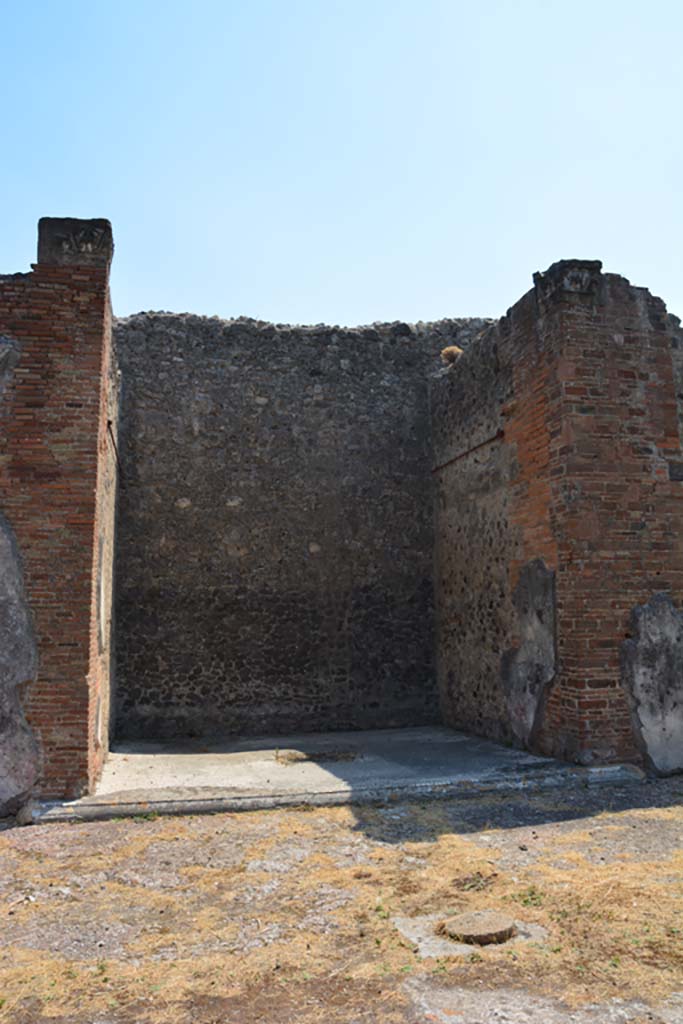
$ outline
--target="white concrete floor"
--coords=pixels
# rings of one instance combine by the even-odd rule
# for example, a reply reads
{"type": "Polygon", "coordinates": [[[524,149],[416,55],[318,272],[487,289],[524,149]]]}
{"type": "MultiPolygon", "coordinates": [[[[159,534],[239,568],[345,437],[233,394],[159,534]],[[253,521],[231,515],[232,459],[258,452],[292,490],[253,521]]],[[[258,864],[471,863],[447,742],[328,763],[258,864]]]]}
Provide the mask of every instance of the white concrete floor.
{"type": "Polygon", "coordinates": [[[627,766],[580,768],[499,745],[443,727],[415,728],[230,739],[224,742],[175,745],[144,742],[120,744],[110,755],[95,794],[77,800],[42,806],[38,820],[92,819],[146,813],[193,813],[255,809],[304,804],[317,805],[475,795],[484,791],[550,787],[575,783],[626,782],[641,778],[643,774],[627,766]]]}
{"type": "Polygon", "coordinates": [[[106,763],[96,795],[101,796],[136,790],[215,788],[270,794],[286,792],[328,792],[377,785],[442,784],[455,780],[478,782],[489,776],[515,772],[521,768],[555,765],[551,759],[534,757],[528,753],[504,747],[442,727],[416,728],[240,738],[221,743],[156,744],[142,742],[119,744],[106,763]]]}

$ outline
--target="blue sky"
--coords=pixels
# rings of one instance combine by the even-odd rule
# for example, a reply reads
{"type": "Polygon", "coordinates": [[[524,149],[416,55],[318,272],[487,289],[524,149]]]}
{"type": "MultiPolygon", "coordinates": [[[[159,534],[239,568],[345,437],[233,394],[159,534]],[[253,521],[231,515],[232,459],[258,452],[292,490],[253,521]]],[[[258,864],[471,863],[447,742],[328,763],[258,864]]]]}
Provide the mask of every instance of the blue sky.
{"type": "Polygon", "coordinates": [[[157,309],[301,322],[353,323],[500,314],[530,287],[532,273],[563,257],[593,258],[664,298],[671,311],[683,316],[683,60],[683,5],[677,0],[534,0],[183,0],[31,0],[0,0],[0,64],[3,79],[0,274],[27,269],[35,254],[35,225],[40,215],[105,216],[113,222],[116,248],[111,287],[116,314],[157,309]]]}

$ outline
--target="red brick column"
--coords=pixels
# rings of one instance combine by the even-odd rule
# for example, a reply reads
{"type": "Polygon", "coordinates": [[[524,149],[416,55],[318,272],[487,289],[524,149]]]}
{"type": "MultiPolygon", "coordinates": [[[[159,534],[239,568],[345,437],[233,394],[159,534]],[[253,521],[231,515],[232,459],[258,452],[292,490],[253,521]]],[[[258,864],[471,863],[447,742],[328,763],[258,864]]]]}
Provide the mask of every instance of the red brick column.
{"type": "Polygon", "coordinates": [[[472,340],[456,364],[433,377],[431,399],[435,459],[439,684],[445,721],[455,726],[583,763],[637,760],[667,772],[681,764],[683,629],[683,331],[661,301],[617,275],[603,274],[599,261],[562,260],[534,278],[534,286],[498,322],[472,340]]]}
{"type": "Polygon", "coordinates": [[[0,276],[0,333],[18,341],[21,353],[0,410],[0,505],[14,529],[20,549],[39,646],[39,673],[24,700],[28,718],[40,741],[43,754],[42,795],[73,796],[91,789],[107,749],[106,725],[109,696],[109,620],[115,476],[112,434],[116,427],[114,378],[111,365],[111,334],[108,277],[113,248],[109,222],[46,218],[40,221],[38,262],[30,273],[0,276]]]}
{"type": "Polygon", "coordinates": [[[600,263],[560,262],[535,279],[539,324],[552,349],[554,362],[549,425],[549,462],[552,484],[549,514],[557,555],[557,615],[558,675],[549,696],[540,741],[543,750],[583,762],[639,759],[627,697],[621,677],[620,651],[628,632],[632,608],[665,590],[678,602],[683,598],[683,485],[670,478],[670,462],[681,458],[672,355],[672,325],[662,301],[618,276],[600,273],[600,263]]]}

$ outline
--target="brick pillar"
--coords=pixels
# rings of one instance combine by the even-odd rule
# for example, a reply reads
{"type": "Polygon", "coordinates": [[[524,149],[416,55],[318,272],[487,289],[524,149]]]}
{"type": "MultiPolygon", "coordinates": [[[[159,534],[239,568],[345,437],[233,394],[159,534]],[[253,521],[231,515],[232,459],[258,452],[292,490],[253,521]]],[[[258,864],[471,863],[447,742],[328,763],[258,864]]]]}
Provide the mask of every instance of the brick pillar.
{"type": "Polygon", "coordinates": [[[550,693],[540,740],[541,749],[584,762],[639,758],[628,691],[621,670],[622,645],[629,635],[632,610],[664,591],[678,604],[683,597],[682,485],[673,478],[681,450],[672,352],[680,343],[680,333],[661,300],[617,275],[601,273],[600,264],[567,260],[534,277],[540,323],[551,344],[554,364],[553,422],[549,440],[551,494],[550,519],[557,552],[557,612],[558,678],[550,693]]]}
{"type": "Polygon", "coordinates": [[[21,554],[39,648],[39,671],[25,698],[26,714],[40,741],[43,758],[42,795],[56,797],[75,796],[91,789],[106,753],[109,695],[110,601],[116,473],[115,468],[116,390],[111,351],[111,318],[108,285],[109,268],[114,248],[109,221],[44,218],[39,223],[38,260],[31,273],[0,276],[0,333],[16,341],[20,353],[0,410],[0,506],[14,529],[21,554]]]}
{"type": "Polygon", "coordinates": [[[563,260],[534,277],[534,287],[498,322],[473,340],[455,365],[434,375],[431,398],[437,491],[437,558],[438,658],[442,708],[447,723],[579,762],[641,760],[667,770],[682,763],[683,708],[683,529],[683,333],[660,299],[614,274],[603,274],[599,261],[563,260]]]}

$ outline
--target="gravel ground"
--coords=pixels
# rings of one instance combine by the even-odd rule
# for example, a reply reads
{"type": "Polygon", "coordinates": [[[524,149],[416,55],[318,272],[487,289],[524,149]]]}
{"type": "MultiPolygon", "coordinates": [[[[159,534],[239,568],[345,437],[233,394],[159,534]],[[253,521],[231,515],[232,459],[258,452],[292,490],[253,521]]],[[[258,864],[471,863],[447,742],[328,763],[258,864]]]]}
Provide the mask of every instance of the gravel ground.
{"type": "Polygon", "coordinates": [[[683,779],[629,785],[380,807],[299,809],[197,817],[147,818],[4,829],[0,834],[0,1019],[16,1024],[247,1024],[258,1021],[413,1024],[683,1024],[683,779]],[[536,941],[515,942],[425,956],[394,923],[487,908],[505,912],[528,926],[536,941]]]}

